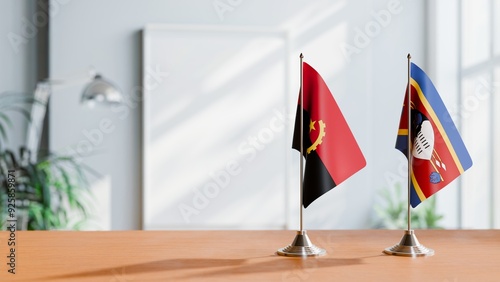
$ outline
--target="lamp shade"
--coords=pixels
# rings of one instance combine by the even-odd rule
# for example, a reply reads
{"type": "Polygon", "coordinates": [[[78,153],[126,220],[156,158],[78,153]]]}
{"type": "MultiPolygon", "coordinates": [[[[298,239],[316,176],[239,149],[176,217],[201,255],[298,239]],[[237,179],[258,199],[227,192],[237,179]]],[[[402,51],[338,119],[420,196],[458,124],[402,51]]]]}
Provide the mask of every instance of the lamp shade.
{"type": "Polygon", "coordinates": [[[122,102],[122,97],[119,90],[110,82],[103,78],[98,73],[91,82],[87,85],[83,91],[81,99],[82,103],[89,103],[93,104],[94,102],[103,103],[113,104],[117,104],[122,102]]]}

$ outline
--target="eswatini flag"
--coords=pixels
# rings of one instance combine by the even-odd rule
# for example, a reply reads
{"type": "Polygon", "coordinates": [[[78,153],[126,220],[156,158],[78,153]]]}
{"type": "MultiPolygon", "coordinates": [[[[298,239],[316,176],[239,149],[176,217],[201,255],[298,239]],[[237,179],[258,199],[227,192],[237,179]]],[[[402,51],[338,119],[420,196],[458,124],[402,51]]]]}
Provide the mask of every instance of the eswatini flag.
{"type": "Polygon", "coordinates": [[[303,155],[306,161],[305,167],[303,189],[303,204],[306,208],[315,200],[342,182],[365,166],[366,162],[362,153],[349,127],[331,93],[321,76],[307,63],[303,62],[303,97],[304,105],[300,105],[300,96],[297,110],[292,147],[300,152],[300,111],[303,111],[303,139],[304,146],[303,155]]]}
{"type": "MultiPolygon", "coordinates": [[[[423,201],[444,187],[472,166],[472,160],[439,94],[426,74],[416,65],[412,63],[410,70],[411,100],[411,163],[411,175],[410,200],[411,206],[415,207],[423,201]]],[[[408,114],[407,89],[403,106],[396,145],[396,149],[401,150],[408,158],[408,114]]]]}

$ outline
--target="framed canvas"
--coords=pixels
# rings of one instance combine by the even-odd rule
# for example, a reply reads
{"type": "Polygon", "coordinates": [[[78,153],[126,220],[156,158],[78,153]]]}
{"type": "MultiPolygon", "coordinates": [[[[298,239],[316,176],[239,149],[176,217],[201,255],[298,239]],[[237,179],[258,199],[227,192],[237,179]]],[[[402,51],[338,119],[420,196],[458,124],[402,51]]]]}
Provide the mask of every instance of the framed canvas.
{"type": "MultiPolygon", "coordinates": [[[[290,98],[287,33],[280,31],[250,28],[164,25],[147,25],[143,34],[143,229],[284,229],[287,221],[287,186],[291,149],[291,133],[293,126],[296,101],[290,98]]],[[[298,93],[294,89],[294,99],[298,93]]]]}

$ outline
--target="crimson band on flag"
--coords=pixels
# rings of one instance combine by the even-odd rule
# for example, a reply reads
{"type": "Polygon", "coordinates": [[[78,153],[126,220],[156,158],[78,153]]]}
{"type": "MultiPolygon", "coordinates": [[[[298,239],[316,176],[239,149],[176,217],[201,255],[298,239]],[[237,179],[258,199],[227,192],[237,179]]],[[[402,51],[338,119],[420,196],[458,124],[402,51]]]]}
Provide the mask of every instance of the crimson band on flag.
{"type": "Polygon", "coordinates": [[[292,147],[300,152],[300,111],[303,111],[303,140],[304,145],[303,156],[306,161],[303,188],[303,204],[305,208],[322,195],[341,183],[366,165],[365,159],[348,125],[330,91],[319,73],[308,64],[303,61],[303,98],[304,104],[300,106],[300,98],[297,110],[292,147]]]}

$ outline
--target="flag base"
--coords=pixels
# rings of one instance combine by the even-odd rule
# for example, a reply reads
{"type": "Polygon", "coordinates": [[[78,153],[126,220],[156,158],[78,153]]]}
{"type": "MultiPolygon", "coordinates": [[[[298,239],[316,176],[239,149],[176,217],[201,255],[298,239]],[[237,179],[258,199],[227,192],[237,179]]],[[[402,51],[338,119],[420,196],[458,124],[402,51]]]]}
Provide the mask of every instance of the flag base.
{"type": "Polygon", "coordinates": [[[321,256],[326,254],[325,250],[318,247],[313,244],[312,243],[307,235],[306,230],[301,231],[297,231],[297,235],[292,243],[286,247],[282,248],[277,251],[277,254],[283,256],[301,257],[314,256],[321,256]]]}
{"type": "Polygon", "coordinates": [[[427,248],[419,243],[418,239],[414,233],[414,230],[406,230],[404,235],[401,240],[400,243],[393,246],[385,249],[383,252],[386,254],[400,256],[418,257],[423,256],[430,256],[434,255],[434,250],[427,248]]]}

